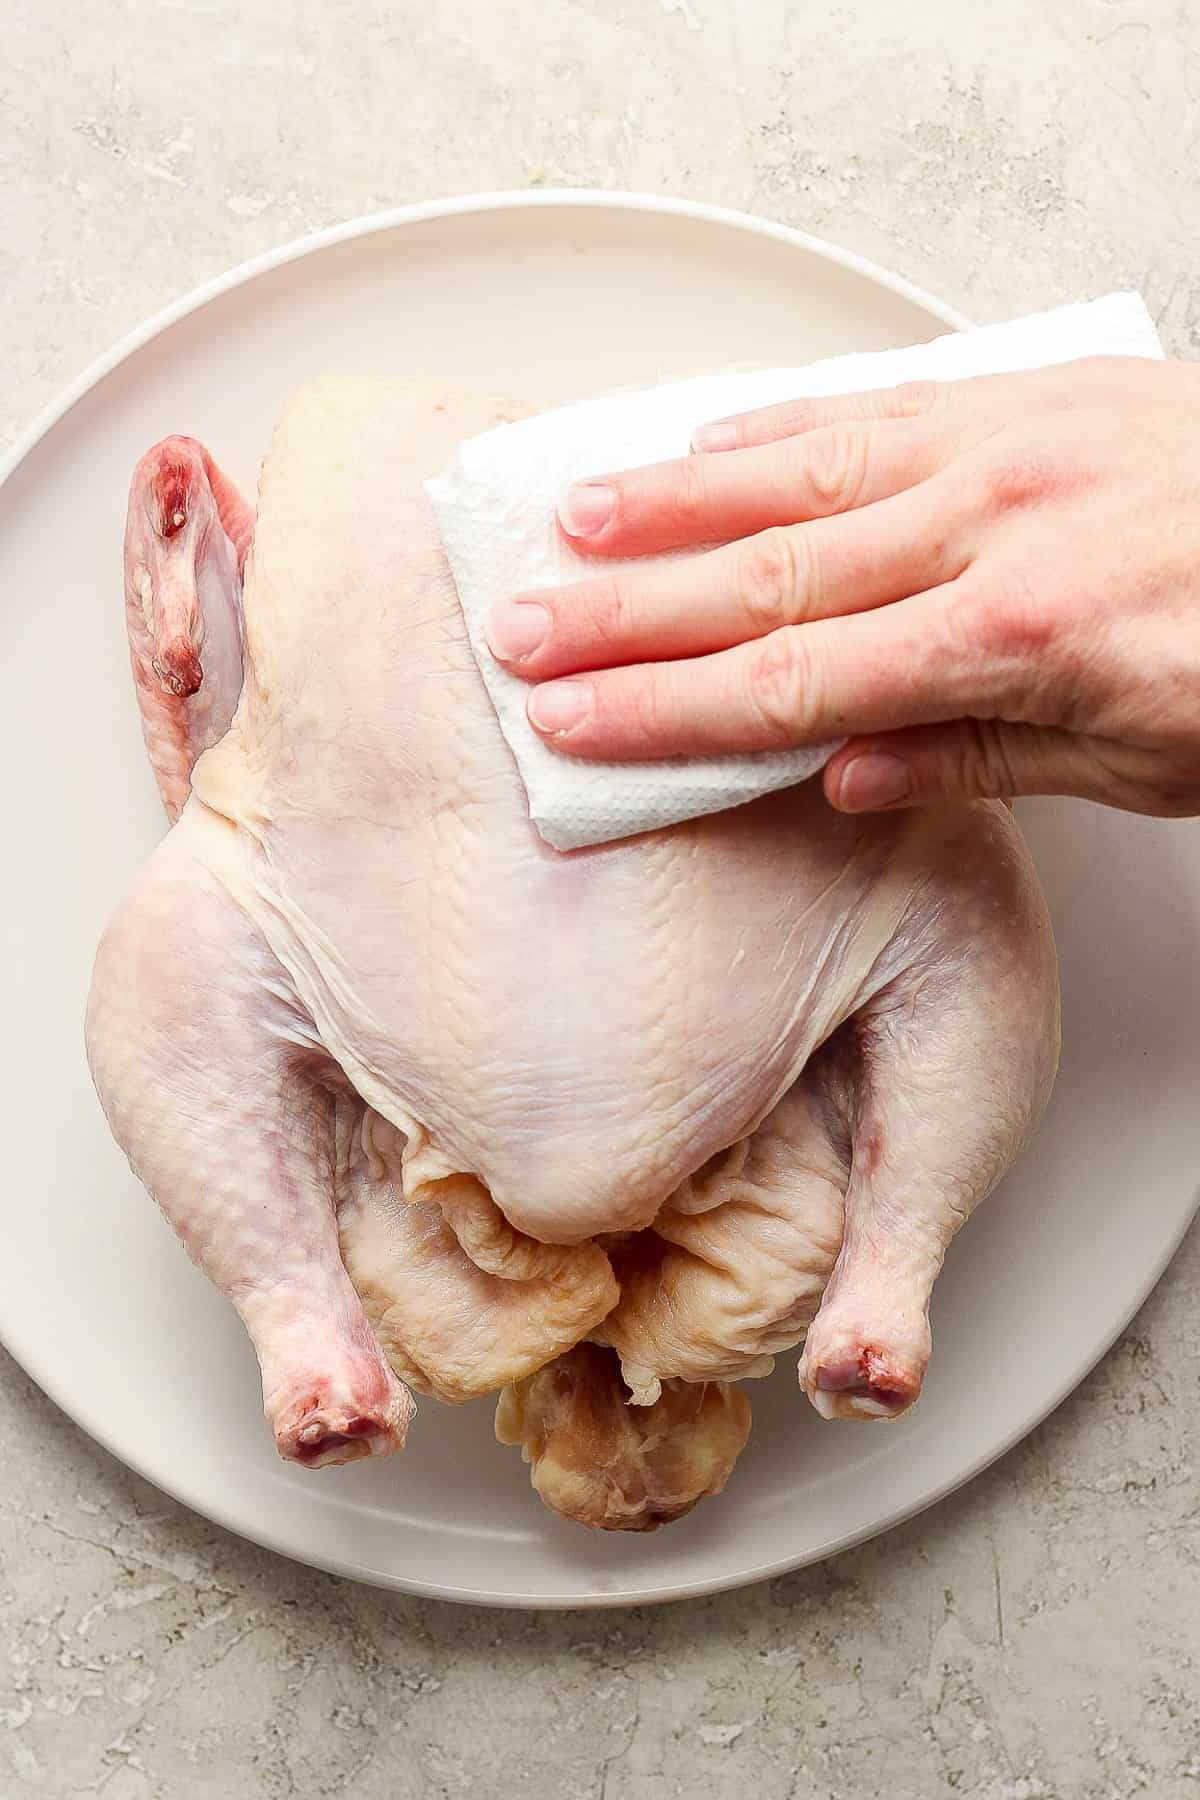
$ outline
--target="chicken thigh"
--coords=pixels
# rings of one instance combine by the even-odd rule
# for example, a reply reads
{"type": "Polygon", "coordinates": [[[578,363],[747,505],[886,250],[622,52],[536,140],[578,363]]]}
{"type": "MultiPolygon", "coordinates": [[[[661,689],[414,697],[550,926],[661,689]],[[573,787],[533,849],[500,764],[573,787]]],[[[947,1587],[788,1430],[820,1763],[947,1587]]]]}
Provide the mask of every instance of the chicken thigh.
{"type": "Polygon", "coordinates": [[[452,1401],[506,1386],[501,1434],[523,1444],[543,1492],[595,1523],[656,1523],[720,1487],[746,1435],[745,1403],[723,1387],[804,1340],[802,1383],[825,1415],[895,1416],[917,1397],[929,1355],[928,1299],[951,1236],[1025,1143],[1048,1096],[1058,1052],[1057,976],[1051,932],[1030,860],[1006,809],[985,803],[853,820],[831,812],[815,783],[623,843],[560,855],[539,840],[472,655],[422,486],[460,438],[504,416],[485,401],[377,382],[324,381],[288,407],[264,465],[256,518],[191,439],[167,439],[135,472],[126,541],[126,613],[145,738],[174,827],[135,880],[101,940],[87,1015],[88,1056],[113,1133],[199,1263],[237,1307],[260,1356],[266,1411],[283,1455],[314,1466],[399,1447],[413,1409],[408,1387],[452,1401]],[[579,1486],[561,1474],[584,1456],[595,1470],[619,1443],[623,1481],[579,1486]]]}

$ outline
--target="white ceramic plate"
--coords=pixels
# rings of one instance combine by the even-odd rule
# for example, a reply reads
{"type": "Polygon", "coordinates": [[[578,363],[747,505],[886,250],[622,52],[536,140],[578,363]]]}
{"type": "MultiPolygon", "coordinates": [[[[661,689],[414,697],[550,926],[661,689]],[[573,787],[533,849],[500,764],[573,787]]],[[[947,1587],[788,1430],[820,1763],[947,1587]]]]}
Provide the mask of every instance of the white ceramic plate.
{"type": "Polygon", "coordinates": [[[797,234],[714,209],[609,195],[493,196],[418,208],[328,233],[242,269],[153,322],[78,383],[10,458],[0,499],[0,650],[6,858],[0,1000],[6,1177],[0,1202],[0,1330],[10,1350],[70,1416],[141,1474],[211,1518],[275,1550],[340,1573],[424,1594],[529,1607],[645,1601],[729,1587],[818,1558],[912,1514],[980,1470],[1058,1404],[1109,1344],[1159,1277],[1194,1209],[1200,1009],[1194,1006],[1200,845],[1195,828],[1122,818],[1080,805],[1035,804],[1024,813],[1060,929],[1067,1047],[1055,1100],[1036,1145],[955,1246],[935,1299],[935,1358],[921,1406],[890,1428],[819,1423],[796,1388],[793,1356],[755,1394],[755,1433],[725,1496],[651,1537],[591,1535],[544,1512],[516,1454],[492,1441],[490,1401],[455,1412],[425,1402],[402,1457],[315,1475],[280,1464],[261,1416],[255,1360],[233,1313],[192,1267],[111,1144],[85,1070],[80,1023],[94,945],[111,904],[164,828],[140,740],[124,645],[120,569],[126,485],[137,455],[166,432],[195,433],[248,486],[286,391],[324,368],[446,376],[544,403],[739,361],[801,363],[830,353],[903,344],[963,323],[951,310],[882,272],[797,234]]]}

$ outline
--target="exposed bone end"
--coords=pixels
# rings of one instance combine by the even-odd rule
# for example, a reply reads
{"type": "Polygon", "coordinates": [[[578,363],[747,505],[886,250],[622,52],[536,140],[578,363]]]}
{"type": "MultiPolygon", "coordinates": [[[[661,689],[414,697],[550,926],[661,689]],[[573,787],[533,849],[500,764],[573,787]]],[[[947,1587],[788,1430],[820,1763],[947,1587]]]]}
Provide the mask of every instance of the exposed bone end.
{"type": "Polygon", "coordinates": [[[391,1376],[385,1378],[382,1366],[352,1392],[339,1392],[340,1384],[315,1382],[282,1407],[273,1409],[271,1420],[280,1456],[310,1469],[332,1467],[367,1458],[388,1455],[403,1448],[416,1408],[410,1392],[391,1376]]]}
{"type": "Polygon", "coordinates": [[[810,1358],[807,1352],[800,1365],[800,1380],[818,1414],[823,1418],[896,1419],[909,1410],[919,1396],[924,1370],[911,1361],[864,1344],[851,1354],[810,1358]]]}

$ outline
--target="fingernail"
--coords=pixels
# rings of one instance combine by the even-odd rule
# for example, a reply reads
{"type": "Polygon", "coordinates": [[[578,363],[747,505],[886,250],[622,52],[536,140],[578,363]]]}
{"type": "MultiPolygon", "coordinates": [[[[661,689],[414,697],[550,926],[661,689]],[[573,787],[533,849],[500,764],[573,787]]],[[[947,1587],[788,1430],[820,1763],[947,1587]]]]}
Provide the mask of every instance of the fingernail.
{"type": "Polygon", "coordinates": [[[492,607],[485,621],[485,636],[493,655],[502,661],[519,661],[531,655],[542,645],[549,631],[551,620],[549,611],[539,603],[518,601],[501,601],[492,607]]]}
{"type": "Polygon", "coordinates": [[[558,515],[564,530],[573,537],[587,537],[599,533],[609,521],[615,507],[616,490],[607,484],[585,484],[570,486],[559,502],[558,515]]]}
{"type": "Polygon", "coordinates": [[[838,792],[838,805],[843,811],[854,812],[877,810],[902,802],[912,794],[912,782],[909,767],[902,759],[882,752],[867,752],[851,760],[842,771],[838,792]]]}
{"type": "Polygon", "coordinates": [[[728,451],[737,447],[737,430],[733,424],[720,422],[699,426],[692,435],[691,444],[692,450],[699,453],[728,451]]]}
{"type": "Polygon", "coordinates": [[[535,729],[547,735],[561,736],[580,724],[591,713],[593,702],[592,686],[585,680],[572,679],[542,684],[533,691],[527,706],[528,716],[535,729]]]}

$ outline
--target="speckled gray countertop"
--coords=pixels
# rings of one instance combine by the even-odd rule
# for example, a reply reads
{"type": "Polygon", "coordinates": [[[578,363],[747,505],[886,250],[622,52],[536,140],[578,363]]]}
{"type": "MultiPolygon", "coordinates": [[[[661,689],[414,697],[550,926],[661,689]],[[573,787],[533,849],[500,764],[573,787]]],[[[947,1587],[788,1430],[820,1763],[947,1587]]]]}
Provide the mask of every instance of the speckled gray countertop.
{"type": "MultiPolygon", "coordinates": [[[[349,1795],[354,1800],[524,1793],[573,1800],[754,1795],[756,1800],[1114,1800],[1200,1797],[1200,1308],[1200,1234],[1194,1231],[1156,1295],[1099,1369],[1048,1423],[969,1489],[866,1549],[742,1594],[650,1611],[543,1616],[472,1611],[373,1592],[296,1567],[210,1527],[129,1474],[74,1429],[11,1363],[0,1363],[0,1670],[0,1794],[140,1800],[349,1795]]],[[[6,0],[0,32],[0,441],[8,441],[91,357],[154,309],[248,255],[346,216],[432,195],[542,183],[660,190],[758,211],[814,231],[894,267],[983,320],[1126,283],[1143,289],[1171,352],[1200,355],[1200,15],[1183,0],[908,0],[904,6],[789,0],[130,0],[6,0]]]]}

